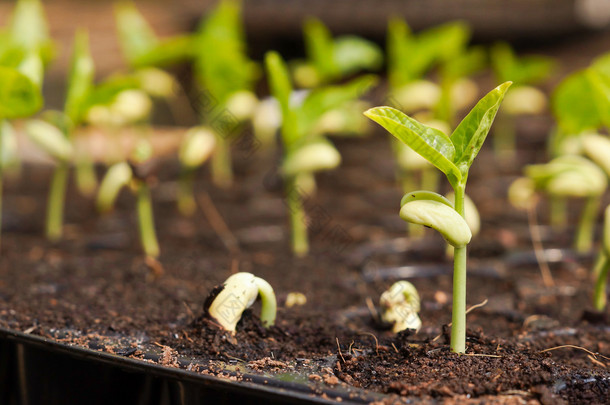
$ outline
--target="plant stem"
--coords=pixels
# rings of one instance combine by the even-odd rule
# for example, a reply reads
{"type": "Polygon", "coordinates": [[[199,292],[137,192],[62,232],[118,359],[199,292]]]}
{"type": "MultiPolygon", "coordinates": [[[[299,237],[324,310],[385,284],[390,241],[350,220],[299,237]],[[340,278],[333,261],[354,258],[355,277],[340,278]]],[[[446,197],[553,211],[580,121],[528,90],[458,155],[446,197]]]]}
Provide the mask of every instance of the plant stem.
{"type": "Polygon", "coordinates": [[[222,136],[223,135],[216,134],[216,145],[215,150],[212,156],[211,168],[212,172],[212,179],[215,185],[219,187],[226,188],[231,186],[233,182],[233,173],[231,164],[230,145],[227,138],[222,136]]]}
{"type": "Polygon", "coordinates": [[[184,169],[180,174],[178,181],[178,185],[177,206],[180,213],[185,216],[192,216],[196,209],[196,203],[194,197],[193,183],[195,174],[193,169],[184,169]]]}
{"type": "Polygon", "coordinates": [[[578,253],[585,253],[591,250],[595,221],[600,202],[600,198],[597,196],[593,196],[586,199],[585,205],[583,208],[576,235],[575,244],[575,248],[578,253]]]}
{"type": "Polygon", "coordinates": [[[604,266],[606,262],[606,254],[603,248],[602,248],[595,261],[592,272],[592,278],[593,280],[597,280],[602,271],[604,266]]]}
{"type": "Polygon", "coordinates": [[[89,156],[83,156],[76,164],[75,168],[76,172],[76,181],[77,187],[80,193],[84,196],[90,197],[94,195],[98,184],[97,179],[95,172],[95,168],[93,162],[89,156]]]}
{"type": "Polygon", "coordinates": [[[307,254],[309,250],[309,245],[307,231],[306,214],[304,208],[304,204],[300,189],[297,187],[297,183],[295,177],[292,177],[286,181],[286,193],[287,205],[289,210],[291,230],[292,251],[295,255],[301,257],[307,254]]]}
{"type": "Polygon", "coordinates": [[[137,187],[137,207],[141,244],[146,255],[155,258],[159,256],[160,251],[155,231],[154,218],[150,193],[148,186],[144,181],[139,181],[137,187]]]}
{"type": "Polygon", "coordinates": [[[59,162],[58,166],[55,168],[49,192],[47,209],[46,226],[46,234],[48,239],[54,242],[60,239],[62,235],[64,207],[65,196],[67,184],[69,167],[67,162],[59,162]]]}
{"type": "MultiPolygon", "coordinates": [[[[467,246],[456,247],[454,251],[453,297],[453,303],[452,322],[450,347],[452,352],[461,353],[465,353],[466,329],[466,286],[467,264],[467,246]]],[[[464,218],[464,209],[465,185],[460,185],[454,188],[455,198],[455,210],[464,218]]]]}
{"type": "Polygon", "coordinates": [[[551,196],[550,203],[550,223],[553,228],[562,228],[566,226],[567,220],[566,218],[567,214],[567,210],[566,199],[562,197],[556,196],[551,196]]]}
{"type": "Polygon", "coordinates": [[[601,311],[605,308],[606,304],[606,286],[608,273],[610,266],[610,262],[606,254],[602,254],[602,262],[600,267],[600,271],[596,280],[594,291],[593,302],[596,310],[601,311]]]}

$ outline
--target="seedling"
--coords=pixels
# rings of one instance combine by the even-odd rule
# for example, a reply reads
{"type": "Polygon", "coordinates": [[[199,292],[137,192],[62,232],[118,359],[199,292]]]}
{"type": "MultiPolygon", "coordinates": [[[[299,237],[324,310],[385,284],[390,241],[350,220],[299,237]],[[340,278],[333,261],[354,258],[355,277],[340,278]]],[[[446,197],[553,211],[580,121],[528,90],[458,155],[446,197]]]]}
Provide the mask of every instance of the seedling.
{"type": "Polygon", "coordinates": [[[361,71],[377,71],[383,63],[383,54],[381,50],[375,43],[353,35],[341,36],[334,38],[328,28],[319,20],[315,18],[308,18],[304,25],[304,37],[307,60],[296,64],[294,71],[294,80],[297,85],[306,88],[313,88],[334,83],[361,71]]]}
{"type": "Polygon", "coordinates": [[[152,148],[147,139],[142,138],[134,150],[129,163],[124,161],[116,163],[109,168],[100,185],[96,203],[99,212],[107,212],[114,207],[117,196],[123,187],[128,187],[137,198],[137,211],[140,240],[145,256],[155,259],[159,257],[160,251],[155,229],[154,219],[149,183],[153,176],[144,164],[152,158],[152,148]]]}
{"type": "MultiPolygon", "coordinates": [[[[464,96],[473,93],[462,89],[464,81],[458,80],[469,71],[464,67],[469,66],[463,59],[466,54],[464,50],[470,35],[469,27],[459,21],[441,25],[414,35],[406,23],[399,19],[390,19],[387,36],[389,91],[388,100],[397,108],[429,126],[446,133],[450,132],[450,114],[446,113],[455,103],[460,108],[474,100],[469,96],[464,96]],[[425,79],[425,75],[434,68],[440,66],[441,72],[442,86],[425,79]],[[450,66],[449,61],[454,61],[450,66]]],[[[398,177],[405,193],[419,188],[436,190],[438,182],[438,173],[428,162],[421,158],[405,144],[393,139],[392,146],[398,166],[398,177]]],[[[423,229],[409,224],[409,232],[411,236],[421,236],[423,229]]]]}
{"type": "Polygon", "coordinates": [[[489,131],[502,100],[511,83],[510,81],[499,86],[483,97],[455,129],[451,137],[440,131],[420,123],[392,107],[376,107],[366,111],[365,115],[382,126],[397,138],[429,161],[445,174],[455,193],[455,207],[443,197],[434,193],[428,194],[418,193],[412,196],[413,202],[407,197],[403,200],[400,215],[404,220],[422,224],[439,230],[445,239],[455,248],[454,264],[453,308],[451,339],[451,350],[458,353],[465,353],[466,324],[465,320],[466,296],[467,245],[471,237],[471,232],[464,219],[464,205],[466,184],[470,167],[481,148],[489,131]]]}
{"type": "Polygon", "coordinates": [[[232,334],[236,333],[236,326],[245,310],[249,308],[256,300],[258,296],[261,300],[261,312],[260,319],[263,325],[268,328],[275,324],[277,303],[273,289],[270,284],[263,279],[255,276],[252,273],[240,272],[229,277],[218,290],[213,291],[206,302],[207,312],[221,327],[232,334]]]}
{"type": "Polygon", "coordinates": [[[510,80],[515,83],[504,100],[502,111],[497,118],[494,132],[493,145],[497,157],[512,158],[515,153],[515,117],[519,115],[534,115],[541,114],[547,106],[547,96],[535,86],[549,77],[554,67],[553,59],[544,56],[532,55],[518,58],[509,44],[502,42],[493,45],[490,51],[491,63],[497,82],[501,83],[510,80]]]}
{"type": "Polygon", "coordinates": [[[559,198],[563,200],[568,197],[585,198],[585,202],[578,226],[575,239],[575,249],[583,254],[591,249],[595,221],[602,195],[607,187],[607,178],[605,173],[591,161],[580,156],[569,156],[565,155],[554,159],[546,164],[530,165],[525,168],[526,176],[533,181],[535,189],[549,194],[551,199],[559,198]]]}
{"type": "Polygon", "coordinates": [[[292,235],[292,248],[294,253],[299,256],[305,255],[309,249],[307,233],[307,219],[304,207],[304,198],[315,189],[314,171],[328,170],[338,166],[341,159],[340,154],[328,140],[314,130],[317,123],[324,113],[366,92],[376,82],[373,76],[364,76],[341,86],[331,86],[317,89],[307,94],[301,104],[295,105],[291,98],[293,91],[287,67],[280,55],[275,52],[268,52],[265,59],[266,68],[272,94],[278,101],[282,115],[281,137],[285,153],[281,169],[285,182],[286,202],[289,211],[292,235]]]}
{"type": "Polygon", "coordinates": [[[387,290],[381,294],[380,301],[380,305],[382,309],[381,320],[392,325],[392,332],[397,333],[407,329],[412,329],[418,332],[422,325],[418,313],[420,310],[420,300],[419,295],[414,285],[407,281],[402,280],[395,283],[387,290]]]}
{"type": "Polygon", "coordinates": [[[194,68],[195,78],[201,94],[197,101],[202,124],[214,130],[216,138],[216,148],[212,158],[212,178],[215,184],[222,187],[229,187],[233,181],[233,175],[230,152],[230,144],[240,131],[243,122],[251,116],[257,101],[251,90],[259,74],[258,66],[246,56],[246,44],[242,26],[240,1],[222,0],[218,6],[199,26],[194,42],[195,55],[194,68]]]}
{"type": "MultiPolygon", "coordinates": [[[[56,161],[56,165],[50,187],[48,200],[46,222],[46,235],[49,240],[56,241],[62,237],[64,202],[70,165],[74,156],[74,131],[83,123],[86,103],[92,85],[94,70],[93,62],[89,50],[89,42],[87,34],[81,30],[75,37],[64,112],[50,112],[46,113],[47,121],[39,120],[30,120],[26,126],[26,132],[32,140],[56,161]]],[[[96,182],[93,176],[94,186],[96,182]]]]}
{"type": "Polygon", "coordinates": [[[596,281],[594,290],[593,299],[594,306],[596,310],[601,311],[606,307],[606,289],[608,274],[610,267],[610,205],[605,210],[604,219],[603,236],[602,244],[594,270],[594,276],[596,281]]]}
{"type": "Polygon", "coordinates": [[[36,112],[42,105],[42,97],[39,86],[29,77],[17,70],[11,68],[0,66],[0,218],[1,220],[2,192],[2,186],[3,172],[9,161],[8,154],[11,141],[11,129],[6,120],[10,119],[30,116],[36,112]]]}

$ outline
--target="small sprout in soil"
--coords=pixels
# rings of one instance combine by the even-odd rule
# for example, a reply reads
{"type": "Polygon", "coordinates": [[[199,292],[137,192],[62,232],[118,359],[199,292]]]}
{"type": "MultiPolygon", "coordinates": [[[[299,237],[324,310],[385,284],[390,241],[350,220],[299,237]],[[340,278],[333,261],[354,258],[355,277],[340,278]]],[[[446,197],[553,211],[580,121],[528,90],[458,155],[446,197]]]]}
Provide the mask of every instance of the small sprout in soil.
{"type": "MultiPolygon", "coordinates": [[[[592,245],[592,241],[598,209],[601,202],[601,196],[607,188],[607,175],[595,164],[582,156],[561,156],[546,164],[529,165],[525,169],[525,173],[534,183],[535,189],[547,193],[551,200],[551,218],[566,214],[562,208],[558,214],[552,211],[558,207],[552,204],[554,199],[564,203],[567,197],[585,198],[585,204],[582,211],[577,230],[574,244],[577,251],[583,253],[590,251],[592,245]]],[[[565,218],[560,221],[565,223],[565,218]]]]}
{"type": "Polygon", "coordinates": [[[489,131],[502,100],[511,83],[507,82],[499,86],[483,97],[457,127],[451,136],[421,123],[391,107],[377,107],[366,111],[365,115],[382,126],[393,135],[425,158],[445,174],[455,193],[455,207],[447,200],[440,196],[426,196],[416,194],[413,201],[407,202],[401,207],[401,218],[408,220],[414,220],[436,227],[455,248],[454,264],[453,309],[451,340],[451,350],[458,353],[465,353],[466,329],[465,311],[466,307],[466,272],[467,252],[466,247],[471,237],[471,231],[463,218],[465,214],[464,205],[466,184],[470,168],[482,146],[489,131]],[[459,232],[444,225],[442,221],[449,221],[459,232]],[[457,217],[453,212],[457,213],[461,221],[457,217]]]}
{"type": "Polygon", "coordinates": [[[329,140],[315,130],[317,124],[324,113],[353,100],[366,92],[377,80],[372,76],[363,76],[340,86],[330,86],[319,88],[307,93],[300,103],[295,103],[293,97],[294,93],[287,66],[279,54],[275,52],[267,52],[265,63],[272,94],[279,103],[282,117],[281,138],[284,148],[284,156],[281,169],[281,173],[285,180],[286,203],[290,214],[292,250],[297,256],[304,256],[309,250],[307,227],[308,222],[303,201],[315,191],[315,179],[313,175],[316,171],[333,169],[340,164],[341,158],[339,153],[329,140]]]}
{"type": "Polygon", "coordinates": [[[212,299],[207,308],[207,313],[226,330],[234,334],[236,329],[237,324],[241,318],[243,312],[251,306],[256,301],[257,297],[261,297],[261,312],[260,319],[264,327],[274,326],[277,306],[275,294],[270,284],[263,279],[246,272],[241,272],[232,275],[225,281],[219,291],[214,291],[215,296],[210,296],[208,300],[212,299]]]}
{"type": "Polygon", "coordinates": [[[381,294],[380,301],[380,306],[382,309],[381,317],[382,321],[393,325],[392,330],[395,334],[407,329],[412,329],[418,332],[421,327],[422,323],[418,315],[420,308],[420,299],[417,291],[413,284],[407,281],[402,280],[395,283],[387,290],[381,294]]]}
{"type": "Polygon", "coordinates": [[[609,268],[610,270],[610,206],[605,208],[602,244],[594,269],[593,274],[595,278],[595,285],[593,297],[593,303],[596,310],[601,311],[605,309],[607,302],[607,295],[606,290],[609,268]]]}

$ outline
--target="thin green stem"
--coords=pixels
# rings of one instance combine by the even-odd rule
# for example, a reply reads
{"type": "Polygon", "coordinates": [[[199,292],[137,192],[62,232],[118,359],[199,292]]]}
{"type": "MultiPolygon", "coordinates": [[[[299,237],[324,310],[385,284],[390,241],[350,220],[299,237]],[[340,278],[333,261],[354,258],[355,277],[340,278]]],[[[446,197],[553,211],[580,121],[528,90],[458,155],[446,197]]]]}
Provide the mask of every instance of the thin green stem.
{"type": "Polygon", "coordinates": [[[601,311],[605,309],[606,303],[606,288],[608,273],[610,266],[610,262],[606,254],[602,254],[603,258],[603,261],[600,267],[600,271],[595,284],[593,300],[594,306],[596,310],[601,311]]]}
{"type": "Polygon", "coordinates": [[[178,185],[177,206],[180,213],[185,216],[192,216],[196,209],[196,202],[194,196],[194,175],[195,173],[193,169],[184,169],[180,174],[178,181],[178,185]]]}
{"type": "Polygon", "coordinates": [[[300,189],[298,188],[294,177],[292,177],[286,181],[286,193],[287,205],[289,210],[291,230],[292,251],[295,255],[301,257],[307,254],[309,250],[309,244],[308,240],[306,216],[303,199],[300,189]]]}
{"type": "Polygon", "coordinates": [[[59,240],[62,236],[65,198],[68,177],[69,167],[68,162],[59,162],[54,171],[49,192],[48,199],[46,222],[46,234],[48,239],[54,242],[59,240]]]}
{"type": "Polygon", "coordinates": [[[146,255],[155,258],[159,256],[160,251],[155,231],[154,218],[150,193],[148,185],[144,182],[140,181],[137,186],[137,209],[141,243],[144,251],[146,255]]]}
{"type": "Polygon", "coordinates": [[[592,247],[592,244],[595,221],[600,203],[600,198],[597,196],[593,196],[586,199],[585,205],[581,214],[576,235],[575,246],[576,251],[580,253],[585,253],[590,251],[592,247]]]}
{"type": "Polygon", "coordinates": [[[95,171],[94,163],[89,156],[84,156],[78,160],[75,167],[76,173],[76,181],[77,187],[79,191],[83,196],[87,196],[89,197],[94,195],[97,187],[98,182],[95,171]]]}
{"type": "Polygon", "coordinates": [[[565,198],[557,196],[551,196],[550,203],[550,223],[552,227],[556,229],[565,227],[567,223],[567,203],[565,198]]]}
{"type": "Polygon", "coordinates": [[[602,248],[595,261],[592,272],[592,278],[593,280],[597,280],[602,271],[606,261],[606,254],[604,250],[602,248]]]}
{"type": "Polygon", "coordinates": [[[233,173],[231,164],[230,145],[228,139],[220,135],[216,134],[216,146],[212,156],[211,169],[213,182],[218,186],[224,188],[230,187],[233,182],[233,173]]]}
{"type": "MultiPolygon", "coordinates": [[[[452,325],[451,332],[451,351],[458,353],[465,353],[466,329],[466,287],[467,265],[467,246],[462,247],[456,247],[454,251],[453,299],[452,325]]],[[[464,208],[465,186],[461,185],[454,188],[455,196],[455,210],[464,218],[464,208]]]]}

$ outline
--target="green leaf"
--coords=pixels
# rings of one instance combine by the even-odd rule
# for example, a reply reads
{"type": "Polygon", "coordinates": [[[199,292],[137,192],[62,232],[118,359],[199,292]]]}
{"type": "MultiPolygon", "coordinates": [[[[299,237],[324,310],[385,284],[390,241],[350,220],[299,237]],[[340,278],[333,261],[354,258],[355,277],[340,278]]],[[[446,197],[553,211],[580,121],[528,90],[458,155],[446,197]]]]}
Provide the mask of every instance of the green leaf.
{"type": "Polygon", "coordinates": [[[266,53],[265,62],[271,93],[278,101],[282,115],[282,137],[286,145],[293,143],[298,137],[296,115],[290,104],[290,99],[292,92],[292,86],[288,69],[282,57],[276,51],[271,51],[266,53]]]}
{"type": "Polygon", "coordinates": [[[347,76],[362,70],[367,70],[371,71],[379,69],[383,62],[383,54],[380,48],[374,43],[365,39],[355,36],[343,36],[338,38],[334,42],[334,53],[333,58],[336,65],[342,76],[347,76]]]}
{"type": "Polygon", "coordinates": [[[119,2],[115,8],[115,16],[119,41],[123,54],[130,64],[137,58],[153,49],[156,45],[158,40],[156,35],[146,20],[132,2],[119,2]]]}
{"type": "Polygon", "coordinates": [[[565,132],[569,134],[577,134],[589,129],[594,130],[598,128],[602,125],[602,119],[599,113],[597,101],[594,95],[594,89],[586,70],[581,70],[570,75],[561,82],[554,91],[552,98],[552,109],[560,127],[565,132]]]}
{"type": "Polygon", "coordinates": [[[338,77],[339,73],[338,67],[335,62],[334,47],[332,36],[329,30],[320,20],[313,18],[309,18],[305,21],[304,28],[304,38],[306,51],[308,58],[313,64],[323,81],[327,82],[338,77]]]}
{"type": "Polygon", "coordinates": [[[159,40],[154,47],[135,56],[131,59],[131,63],[134,68],[138,68],[154,66],[157,67],[166,67],[195,57],[195,52],[197,44],[195,37],[187,35],[181,35],[159,40]]]}
{"type": "Polygon", "coordinates": [[[64,110],[66,114],[74,126],[79,125],[85,112],[86,102],[92,89],[94,77],[94,63],[89,50],[89,39],[86,31],[79,31],[75,36],[73,47],[66,99],[64,110]]]}
{"type": "Polygon", "coordinates": [[[8,119],[30,116],[38,110],[42,105],[42,97],[39,87],[34,84],[28,77],[14,69],[4,67],[0,67],[0,117],[8,119]]]}
{"type": "Polygon", "coordinates": [[[367,110],[364,114],[368,117],[382,126],[397,138],[422,156],[444,173],[445,173],[452,184],[462,179],[462,175],[457,166],[453,163],[456,151],[454,146],[448,136],[442,132],[422,124],[406,115],[398,110],[390,107],[376,107],[367,110]]]}
{"type": "Polygon", "coordinates": [[[27,53],[32,52],[37,53],[40,57],[44,64],[48,63],[53,55],[53,44],[49,37],[48,26],[43,7],[40,1],[36,0],[18,0],[12,16],[9,30],[12,43],[16,46],[22,49],[27,53]]]}
{"type": "Polygon", "coordinates": [[[451,141],[455,147],[456,152],[453,162],[459,167],[464,167],[467,172],[482,146],[487,136],[499,107],[506,92],[512,83],[507,82],[497,87],[482,98],[464,119],[460,123],[451,136],[451,141]]]}
{"type": "Polygon", "coordinates": [[[239,1],[223,0],[211,14],[203,21],[198,30],[194,47],[196,52],[195,67],[195,75],[200,87],[209,93],[221,106],[225,104],[229,97],[238,91],[251,89],[259,72],[257,65],[248,58],[246,52],[246,43],[241,18],[241,9],[239,1]]]}
{"type": "Polygon", "coordinates": [[[593,96],[601,124],[610,128],[610,73],[606,74],[603,69],[594,66],[586,69],[586,74],[593,91],[593,96]]]}
{"type": "Polygon", "coordinates": [[[536,55],[532,55],[519,58],[513,51],[509,44],[504,42],[500,42],[493,45],[490,50],[491,64],[498,82],[513,81],[515,85],[525,85],[534,84],[548,78],[555,65],[553,59],[547,57],[536,55]]]}
{"type": "Polygon", "coordinates": [[[364,75],[349,82],[343,85],[321,87],[312,91],[305,99],[302,105],[296,109],[297,126],[299,140],[314,135],[313,129],[323,114],[333,109],[340,108],[348,102],[355,100],[367,93],[370,88],[377,82],[377,77],[373,75],[364,75]]]}

